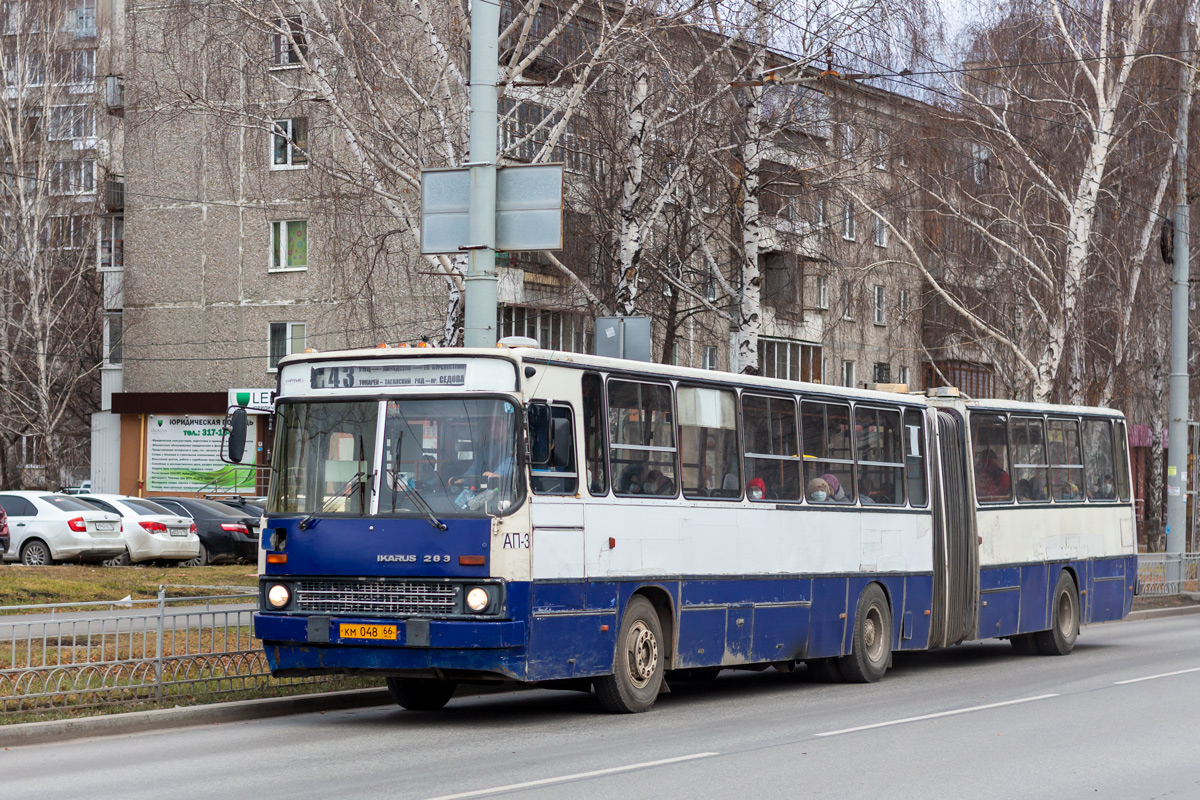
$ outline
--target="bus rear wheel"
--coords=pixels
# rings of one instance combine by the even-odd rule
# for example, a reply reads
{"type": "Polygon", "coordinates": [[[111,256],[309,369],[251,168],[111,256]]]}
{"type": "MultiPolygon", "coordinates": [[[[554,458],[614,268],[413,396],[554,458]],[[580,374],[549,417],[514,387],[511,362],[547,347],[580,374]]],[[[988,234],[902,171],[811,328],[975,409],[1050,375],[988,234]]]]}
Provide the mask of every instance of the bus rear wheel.
{"type": "Polygon", "coordinates": [[[890,663],[892,622],[890,608],[885,593],[878,584],[872,583],[865,589],[860,597],[856,614],[851,653],[838,659],[838,668],[845,680],[854,683],[865,683],[878,681],[883,677],[890,663]]]}
{"type": "Polygon", "coordinates": [[[1073,579],[1067,571],[1063,570],[1059,576],[1053,593],[1051,611],[1051,629],[1034,634],[1034,640],[1038,651],[1044,655],[1067,655],[1072,651],[1078,636],[1080,621],[1080,609],[1079,596],[1073,579]]]}
{"type": "Polygon", "coordinates": [[[593,683],[602,708],[613,713],[638,713],[648,710],[656,700],[664,679],[665,663],[662,651],[663,638],[659,618],[652,604],[643,596],[635,595],[626,607],[617,641],[612,674],[596,678],[593,683]]]}
{"type": "Polygon", "coordinates": [[[407,710],[426,711],[438,710],[445,706],[454,693],[457,685],[453,682],[433,679],[401,678],[388,677],[386,681],[389,692],[396,703],[407,710]]]}

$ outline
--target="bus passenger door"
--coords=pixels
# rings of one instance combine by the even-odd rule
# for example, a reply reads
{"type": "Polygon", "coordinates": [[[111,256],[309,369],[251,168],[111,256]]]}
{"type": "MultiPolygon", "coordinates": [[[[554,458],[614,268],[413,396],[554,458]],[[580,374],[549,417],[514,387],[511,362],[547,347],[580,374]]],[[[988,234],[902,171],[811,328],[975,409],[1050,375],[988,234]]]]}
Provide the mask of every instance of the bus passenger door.
{"type": "Polygon", "coordinates": [[[935,462],[937,490],[933,493],[935,529],[934,544],[934,588],[931,615],[930,648],[949,646],[973,636],[976,630],[978,607],[978,552],[976,528],[968,472],[968,461],[964,420],[955,412],[937,411],[935,462]]]}

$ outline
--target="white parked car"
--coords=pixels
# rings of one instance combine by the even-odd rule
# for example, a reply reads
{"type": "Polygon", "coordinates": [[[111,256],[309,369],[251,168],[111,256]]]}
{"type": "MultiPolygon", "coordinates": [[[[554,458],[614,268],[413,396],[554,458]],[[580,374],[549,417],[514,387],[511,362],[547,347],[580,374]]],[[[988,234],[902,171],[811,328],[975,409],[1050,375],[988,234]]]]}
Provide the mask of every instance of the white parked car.
{"type": "Polygon", "coordinates": [[[0,505],[8,515],[11,543],[3,559],[31,566],[49,565],[59,560],[77,560],[100,561],[121,554],[125,549],[120,516],[97,508],[72,496],[41,491],[0,491],[0,505]]]}
{"type": "Polygon", "coordinates": [[[119,566],[154,560],[184,561],[198,556],[200,543],[195,524],[190,518],[183,517],[149,499],[110,494],[80,494],[77,499],[85,501],[103,510],[118,514],[122,519],[124,527],[123,535],[127,551],[106,561],[106,565],[119,566]]]}

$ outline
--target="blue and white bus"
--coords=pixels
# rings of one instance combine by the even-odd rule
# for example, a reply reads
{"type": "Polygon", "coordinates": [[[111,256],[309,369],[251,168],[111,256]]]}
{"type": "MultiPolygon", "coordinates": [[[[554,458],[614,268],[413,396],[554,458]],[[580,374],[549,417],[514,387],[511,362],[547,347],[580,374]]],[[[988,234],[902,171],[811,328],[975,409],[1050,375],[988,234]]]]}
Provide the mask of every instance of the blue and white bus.
{"type": "MultiPolygon", "coordinates": [[[[894,652],[940,648],[975,639],[1006,638],[1022,653],[1067,654],[1083,623],[1120,619],[1130,611],[1137,573],[1126,425],[1114,410],[961,399],[946,389],[937,396],[840,388],[520,347],[481,349],[378,349],[289,356],[279,363],[274,442],[257,629],[274,675],[365,674],[384,676],[398,704],[411,709],[439,709],[461,683],[510,682],[593,689],[605,709],[621,712],[645,711],[672,677],[710,676],[723,669],[794,668],[799,662],[826,676],[866,683],[883,677],[894,652]]],[[[236,456],[240,421],[231,421],[231,458],[236,456]]]]}

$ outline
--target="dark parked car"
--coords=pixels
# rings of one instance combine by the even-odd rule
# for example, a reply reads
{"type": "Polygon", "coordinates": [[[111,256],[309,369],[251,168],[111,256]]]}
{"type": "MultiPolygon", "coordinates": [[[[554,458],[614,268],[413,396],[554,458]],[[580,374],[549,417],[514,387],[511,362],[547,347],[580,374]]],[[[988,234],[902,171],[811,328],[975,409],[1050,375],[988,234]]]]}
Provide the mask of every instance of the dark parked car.
{"type": "Polygon", "coordinates": [[[241,512],[246,515],[261,519],[265,512],[265,498],[249,498],[238,495],[226,497],[214,497],[208,498],[241,512]]]}
{"type": "Polygon", "coordinates": [[[200,551],[197,557],[183,564],[192,566],[227,561],[241,561],[256,563],[258,556],[258,528],[260,517],[243,513],[215,501],[193,497],[167,497],[153,496],[152,501],[174,512],[189,517],[195,522],[200,540],[200,551]]]}

